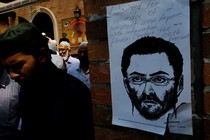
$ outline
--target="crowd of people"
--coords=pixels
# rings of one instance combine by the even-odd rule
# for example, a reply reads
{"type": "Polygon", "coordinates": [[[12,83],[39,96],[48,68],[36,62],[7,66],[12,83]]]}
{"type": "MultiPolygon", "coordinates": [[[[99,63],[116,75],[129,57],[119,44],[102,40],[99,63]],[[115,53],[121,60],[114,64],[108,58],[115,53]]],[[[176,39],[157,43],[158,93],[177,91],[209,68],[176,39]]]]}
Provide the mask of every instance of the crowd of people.
{"type": "Polygon", "coordinates": [[[45,33],[41,33],[37,27],[31,23],[26,22],[22,22],[8,29],[0,35],[0,85],[0,91],[2,92],[0,102],[0,115],[5,117],[0,119],[0,140],[28,140],[47,139],[50,137],[57,139],[70,139],[74,137],[78,139],[87,139],[94,140],[94,129],[92,111],[92,106],[90,88],[89,63],[87,50],[87,46],[79,46],[78,51],[78,58],[71,56],[71,47],[69,42],[63,39],[58,43],[54,40],[48,37],[45,33]]]}
{"type": "Polygon", "coordinates": [[[42,35],[48,39],[48,44],[49,48],[51,51],[52,61],[58,68],[63,70],[69,74],[79,79],[80,80],[90,89],[91,86],[89,68],[89,62],[87,44],[85,43],[86,44],[81,43],[81,45],[77,46],[78,48],[77,54],[76,55],[77,57],[71,55],[71,46],[67,37],[65,36],[67,35],[66,33],[62,33],[62,38],[59,39],[59,41],[58,45],[56,40],[53,40],[46,35],[46,33],[42,32],[42,35]]]}

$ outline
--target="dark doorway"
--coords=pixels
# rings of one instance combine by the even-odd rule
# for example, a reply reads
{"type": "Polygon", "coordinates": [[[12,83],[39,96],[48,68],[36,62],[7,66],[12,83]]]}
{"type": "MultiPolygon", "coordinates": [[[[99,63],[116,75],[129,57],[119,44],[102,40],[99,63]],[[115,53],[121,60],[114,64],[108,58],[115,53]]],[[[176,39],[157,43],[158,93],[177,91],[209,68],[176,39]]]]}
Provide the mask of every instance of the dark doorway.
{"type": "Polygon", "coordinates": [[[38,27],[40,31],[46,33],[46,35],[52,39],[54,39],[53,25],[52,22],[51,18],[46,14],[44,13],[38,13],[33,20],[33,24],[34,24],[38,27]]]}

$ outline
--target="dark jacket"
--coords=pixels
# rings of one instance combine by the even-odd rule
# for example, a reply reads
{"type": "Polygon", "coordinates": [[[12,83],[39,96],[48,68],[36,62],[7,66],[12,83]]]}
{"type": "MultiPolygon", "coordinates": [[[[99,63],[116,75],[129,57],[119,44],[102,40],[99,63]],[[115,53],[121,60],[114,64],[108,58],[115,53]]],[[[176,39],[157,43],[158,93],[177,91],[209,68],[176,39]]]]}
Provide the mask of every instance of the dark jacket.
{"type": "Polygon", "coordinates": [[[63,41],[65,41],[69,43],[69,39],[67,38],[62,38],[59,40],[59,44],[63,41]]]}
{"type": "Polygon", "coordinates": [[[24,137],[24,140],[35,140],[46,139],[69,140],[73,139],[80,140],[94,140],[94,130],[93,126],[91,94],[89,90],[81,81],[66,73],[59,69],[53,65],[50,65],[48,72],[43,73],[40,80],[33,80],[22,86],[20,97],[20,105],[22,117],[22,133],[24,137]]]}

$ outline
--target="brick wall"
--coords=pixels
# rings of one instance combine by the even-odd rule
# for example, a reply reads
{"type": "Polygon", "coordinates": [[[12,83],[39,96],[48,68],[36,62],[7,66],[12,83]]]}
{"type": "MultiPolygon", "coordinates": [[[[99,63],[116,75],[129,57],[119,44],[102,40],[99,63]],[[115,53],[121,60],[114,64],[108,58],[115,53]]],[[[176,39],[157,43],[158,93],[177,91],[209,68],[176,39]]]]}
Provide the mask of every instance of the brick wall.
{"type": "Polygon", "coordinates": [[[202,52],[204,61],[203,68],[204,93],[204,105],[205,119],[204,123],[205,133],[205,138],[206,140],[210,139],[210,118],[209,120],[210,114],[210,3],[209,1],[205,1],[207,2],[203,3],[202,16],[202,28],[203,32],[202,39],[202,52]]]}

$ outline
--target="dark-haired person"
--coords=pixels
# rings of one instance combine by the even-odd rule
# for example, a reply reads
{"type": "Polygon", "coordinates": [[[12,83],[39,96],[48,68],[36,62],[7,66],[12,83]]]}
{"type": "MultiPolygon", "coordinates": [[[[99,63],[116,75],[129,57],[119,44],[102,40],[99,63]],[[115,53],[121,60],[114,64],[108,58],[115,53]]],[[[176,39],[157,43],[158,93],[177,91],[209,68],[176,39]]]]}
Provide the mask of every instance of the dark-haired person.
{"type": "Polygon", "coordinates": [[[30,23],[21,23],[12,27],[2,34],[0,36],[0,58],[7,70],[11,78],[18,82],[21,86],[20,97],[20,114],[22,118],[22,123],[21,132],[24,140],[31,140],[48,139],[50,138],[63,140],[75,138],[80,139],[87,139],[94,140],[94,133],[92,115],[92,106],[90,90],[79,80],[58,68],[52,63],[48,45],[48,41],[34,25],[30,23]]]}
{"type": "Polygon", "coordinates": [[[67,35],[64,31],[62,34],[62,38],[60,38],[59,43],[59,44],[63,41],[65,41],[69,43],[69,38],[68,40],[67,35]]]}

